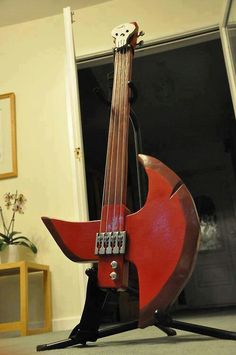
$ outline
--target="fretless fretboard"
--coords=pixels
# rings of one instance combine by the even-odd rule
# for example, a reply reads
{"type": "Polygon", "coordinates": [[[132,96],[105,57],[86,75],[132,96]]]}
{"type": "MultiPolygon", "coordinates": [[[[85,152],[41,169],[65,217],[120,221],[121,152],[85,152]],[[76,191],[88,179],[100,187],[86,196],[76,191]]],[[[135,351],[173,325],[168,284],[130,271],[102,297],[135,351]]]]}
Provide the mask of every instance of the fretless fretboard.
{"type": "Polygon", "coordinates": [[[122,207],[126,202],[127,181],[128,147],[128,133],[130,106],[129,100],[130,98],[130,90],[129,83],[131,79],[131,75],[133,52],[131,48],[125,47],[120,50],[115,52],[114,72],[114,76],[112,100],[110,118],[106,164],[103,195],[103,208],[101,220],[102,229],[107,229],[107,231],[117,227],[122,229],[124,213],[122,207]],[[114,208],[110,209],[112,205],[114,208]],[[118,223],[118,226],[114,226],[118,223]]]}

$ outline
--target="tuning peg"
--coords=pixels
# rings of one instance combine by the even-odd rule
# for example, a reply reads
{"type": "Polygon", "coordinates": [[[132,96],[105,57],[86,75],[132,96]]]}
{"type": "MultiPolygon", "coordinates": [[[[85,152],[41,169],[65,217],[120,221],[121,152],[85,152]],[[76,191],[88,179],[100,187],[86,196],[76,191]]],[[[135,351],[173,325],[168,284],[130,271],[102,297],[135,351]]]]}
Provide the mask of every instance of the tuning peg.
{"type": "Polygon", "coordinates": [[[144,31],[140,31],[138,34],[138,37],[146,35],[145,34],[145,32],[144,31]]]}
{"type": "Polygon", "coordinates": [[[137,45],[137,46],[141,47],[144,43],[144,41],[142,40],[138,42],[137,45]]]}

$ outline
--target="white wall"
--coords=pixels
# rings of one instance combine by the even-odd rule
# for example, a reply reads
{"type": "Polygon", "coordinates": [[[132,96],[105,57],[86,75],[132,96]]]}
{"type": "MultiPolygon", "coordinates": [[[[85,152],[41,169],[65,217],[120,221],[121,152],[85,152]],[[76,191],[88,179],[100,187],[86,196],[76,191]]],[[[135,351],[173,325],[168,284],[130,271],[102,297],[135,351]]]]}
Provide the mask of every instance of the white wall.
{"type": "Polygon", "coordinates": [[[205,29],[214,25],[218,25],[225,0],[129,0],[113,0],[90,7],[86,7],[75,11],[75,21],[74,26],[76,53],[77,57],[89,55],[93,53],[106,51],[112,48],[111,30],[116,26],[122,23],[135,21],[145,33],[143,40],[148,41],[172,36],[176,34],[180,34],[193,31],[197,29],[205,29]]]}
{"type": "MultiPolygon", "coordinates": [[[[18,162],[18,178],[0,180],[0,198],[6,191],[14,192],[16,189],[26,195],[27,201],[25,215],[17,215],[16,228],[31,238],[37,245],[39,250],[36,261],[50,265],[52,273],[53,316],[55,328],[69,327],[78,320],[81,312],[83,299],[83,289],[79,290],[84,278],[79,273],[80,266],[70,261],[63,255],[39,218],[44,215],[73,221],[75,215],[73,198],[71,165],[69,148],[67,130],[67,121],[65,95],[65,52],[63,18],[61,15],[16,25],[0,28],[0,41],[1,45],[0,56],[0,93],[14,92],[16,97],[17,144],[18,162]]],[[[5,313],[1,309],[1,314],[5,313]]]]}
{"type": "MultiPolygon", "coordinates": [[[[68,141],[66,117],[64,56],[65,50],[62,16],[58,15],[30,22],[0,28],[0,93],[15,92],[16,98],[18,165],[19,177],[0,181],[0,196],[9,191],[13,192],[17,190],[25,194],[28,200],[26,213],[15,221],[17,228],[33,239],[38,246],[39,252],[36,261],[50,265],[52,273],[53,316],[55,329],[69,328],[75,324],[81,313],[83,300],[84,280],[81,267],[69,261],[61,252],[40,221],[40,217],[44,215],[74,221],[75,216],[72,184],[71,157],[68,141]]],[[[76,49],[76,56],[82,56],[111,49],[112,44],[110,32],[114,26],[127,21],[137,21],[146,34],[145,41],[216,25],[220,17],[222,0],[153,0],[141,1],[114,0],[75,11],[75,22],[74,26],[76,49]]],[[[4,290],[0,287],[0,299],[4,298],[4,290]]],[[[0,313],[4,315],[4,309],[0,309],[0,313]]]]}

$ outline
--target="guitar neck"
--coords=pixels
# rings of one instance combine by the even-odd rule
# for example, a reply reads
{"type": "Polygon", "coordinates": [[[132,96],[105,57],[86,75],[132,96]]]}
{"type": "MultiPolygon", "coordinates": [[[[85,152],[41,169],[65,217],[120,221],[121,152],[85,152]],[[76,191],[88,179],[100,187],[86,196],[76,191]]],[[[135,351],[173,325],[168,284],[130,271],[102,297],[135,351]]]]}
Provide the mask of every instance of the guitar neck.
{"type": "MultiPolygon", "coordinates": [[[[133,52],[131,48],[127,47],[115,52],[114,72],[113,90],[110,117],[110,121],[107,152],[103,196],[103,206],[120,206],[125,205],[126,201],[127,183],[128,150],[128,132],[130,108],[130,90],[129,83],[131,79],[133,52]]],[[[105,217],[101,216],[103,220],[105,217]]]]}

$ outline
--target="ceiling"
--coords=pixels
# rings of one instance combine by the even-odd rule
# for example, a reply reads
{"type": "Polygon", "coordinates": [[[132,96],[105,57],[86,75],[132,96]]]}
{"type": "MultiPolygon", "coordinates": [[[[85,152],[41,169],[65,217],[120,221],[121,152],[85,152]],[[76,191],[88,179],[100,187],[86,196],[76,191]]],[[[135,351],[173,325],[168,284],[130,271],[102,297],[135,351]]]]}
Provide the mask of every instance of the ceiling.
{"type": "Polygon", "coordinates": [[[74,10],[85,7],[91,6],[108,1],[109,0],[0,0],[0,26],[12,25],[18,23],[30,21],[41,18],[55,15],[61,13],[63,8],[70,6],[72,10],[74,10]]]}

